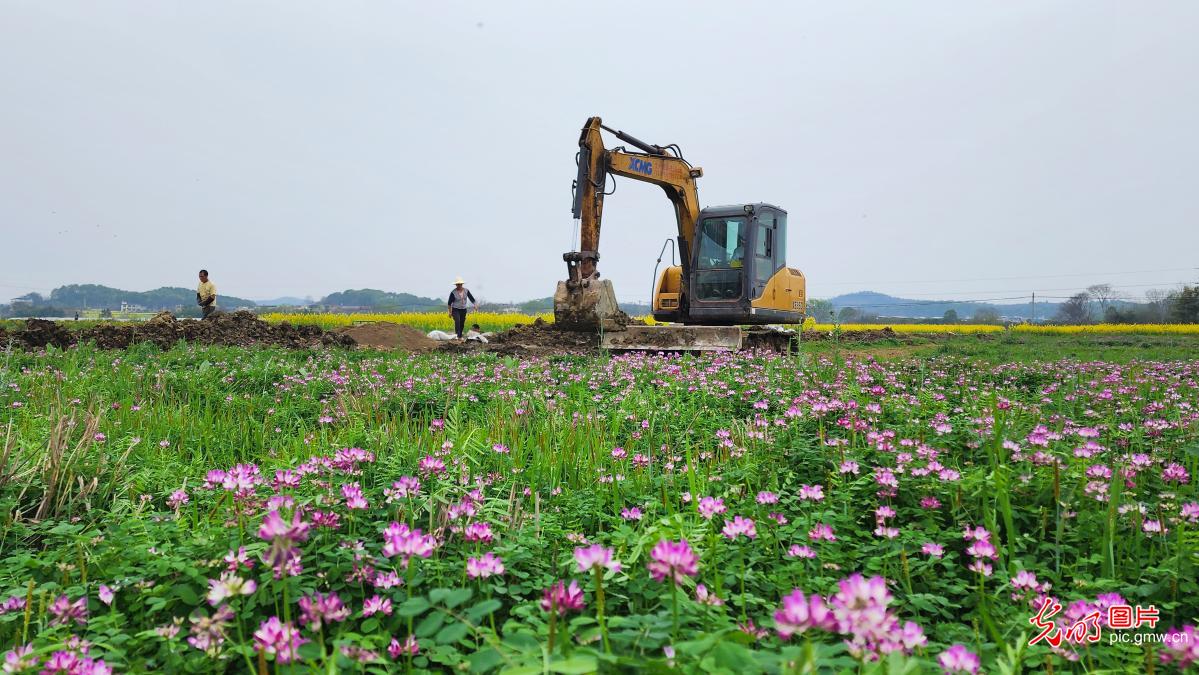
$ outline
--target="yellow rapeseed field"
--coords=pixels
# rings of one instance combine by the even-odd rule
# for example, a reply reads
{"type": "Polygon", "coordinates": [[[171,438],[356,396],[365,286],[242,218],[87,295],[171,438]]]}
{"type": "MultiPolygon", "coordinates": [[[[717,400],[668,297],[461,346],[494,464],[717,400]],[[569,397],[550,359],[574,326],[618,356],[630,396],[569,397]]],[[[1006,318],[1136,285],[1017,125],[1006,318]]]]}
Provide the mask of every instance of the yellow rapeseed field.
{"type": "MultiPolygon", "coordinates": [[[[889,328],[897,333],[956,334],[999,333],[1009,330],[1022,333],[1045,334],[1199,334],[1199,324],[1117,324],[1061,325],[1019,324],[1009,328],[990,324],[940,324],[877,323],[873,324],[840,324],[842,331],[878,330],[889,328]]],[[[351,325],[355,323],[384,321],[412,326],[421,330],[452,330],[452,320],[448,315],[440,313],[407,312],[403,313],[272,313],[261,315],[264,320],[277,322],[286,321],[296,324],[315,324],[327,329],[351,325]]],[[[553,313],[534,315],[509,313],[473,312],[468,315],[468,323],[477,323],[486,331],[500,331],[522,324],[529,324],[538,318],[552,323],[553,313]]],[[[832,324],[816,323],[810,317],[803,325],[804,330],[832,331],[837,327],[832,324]]],[[[651,317],[642,317],[649,323],[654,323],[651,317]]]]}
{"type": "MultiPolygon", "coordinates": [[[[294,324],[317,324],[326,330],[366,322],[388,322],[412,326],[426,332],[432,330],[453,331],[453,322],[449,314],[434,312],[407,312],[399,313],[268,313],[261,316],[263,320],[274,322],[288,321],[294,324]]],[[[530,323],[539,317],[548,322],[553,320],[553,314],[530,315],[507,313],[471,312],[467,318],[468,325],[477,322],[484,331],[499,331],[508,329],[517,325],[530,323]]]]}

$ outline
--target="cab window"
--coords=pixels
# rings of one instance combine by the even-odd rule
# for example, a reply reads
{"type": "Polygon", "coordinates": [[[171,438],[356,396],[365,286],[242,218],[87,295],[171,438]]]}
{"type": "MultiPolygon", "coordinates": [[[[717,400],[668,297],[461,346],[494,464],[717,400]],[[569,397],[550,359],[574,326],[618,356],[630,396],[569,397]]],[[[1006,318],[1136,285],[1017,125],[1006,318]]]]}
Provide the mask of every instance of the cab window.
{"type": "Polygon", "coordinates": [[[747,229],[747,219],[741,216],[707,218],[703,221],[699,232],[698,269],[735,269],[743,267],[747,229]]]}

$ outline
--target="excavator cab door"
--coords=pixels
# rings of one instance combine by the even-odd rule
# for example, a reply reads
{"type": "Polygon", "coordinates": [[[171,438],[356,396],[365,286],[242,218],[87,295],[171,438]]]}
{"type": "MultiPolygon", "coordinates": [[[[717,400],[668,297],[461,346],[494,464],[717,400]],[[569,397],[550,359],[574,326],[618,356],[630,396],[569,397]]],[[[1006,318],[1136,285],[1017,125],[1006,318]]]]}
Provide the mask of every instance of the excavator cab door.
{"type": "Polygon", "coordinates": [[[755,210],[755,214],[751,232],[752,250],[747,261],[748,281],[750,287],[749,300],[761,298],[770,280],[777,270],[785,266],[786,214],[771,207],[763,207],[755,210]]]}

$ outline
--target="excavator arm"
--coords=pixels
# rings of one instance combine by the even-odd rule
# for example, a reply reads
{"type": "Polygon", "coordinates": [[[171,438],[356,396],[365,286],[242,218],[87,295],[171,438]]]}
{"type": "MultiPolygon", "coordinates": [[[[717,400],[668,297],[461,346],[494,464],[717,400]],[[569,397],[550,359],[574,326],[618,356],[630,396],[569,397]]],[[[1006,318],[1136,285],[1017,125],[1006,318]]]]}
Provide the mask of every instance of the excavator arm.
{"type": "Polygon", "coordinates": [[[663,147],[646,143],[621,131],[604,126],[599,117],[591,117],[583,128],[579,139],[578,174],[575,183],[573,214],[580,222],[579,250],[563,254],[569,274],[555,295],[555,320],[564,327],[578,330],[611,329],[621,322],[622,316],[617,307],[610,282],[600,280],[597,268],[603,208],[608,173],[658,185],[662,188],[674,207],[678,232],[677,240],[685,270],[689,263],[695,223],[700,211],[696,182],[703,170],[692,166],[682,158],[676,146],[663,147]],[[642,152],[631,152],[622,147],[607,151],[600,130],[605,130],[642,152]]]}

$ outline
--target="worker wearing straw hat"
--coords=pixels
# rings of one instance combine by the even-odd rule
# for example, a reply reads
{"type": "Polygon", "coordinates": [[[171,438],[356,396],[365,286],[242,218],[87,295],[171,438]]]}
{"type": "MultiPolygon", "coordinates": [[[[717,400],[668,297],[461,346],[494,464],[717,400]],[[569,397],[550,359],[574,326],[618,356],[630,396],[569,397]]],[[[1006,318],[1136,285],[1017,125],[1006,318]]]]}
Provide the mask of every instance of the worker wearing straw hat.
{"type": "Polygon", "coordinates": [[[469,290],[465,288],[463,279],[459,276],[454,280],[454,289],[450,292],[448,300],[448,313],[453,319],[455,332],[458,339],[462,339],[468,305],[473,305],[476,311],[478,307],[477,302],[469,290]]]}

